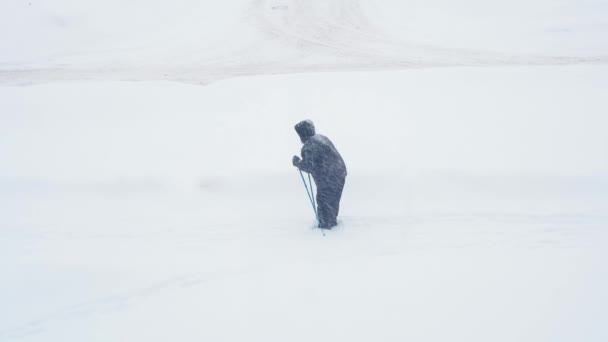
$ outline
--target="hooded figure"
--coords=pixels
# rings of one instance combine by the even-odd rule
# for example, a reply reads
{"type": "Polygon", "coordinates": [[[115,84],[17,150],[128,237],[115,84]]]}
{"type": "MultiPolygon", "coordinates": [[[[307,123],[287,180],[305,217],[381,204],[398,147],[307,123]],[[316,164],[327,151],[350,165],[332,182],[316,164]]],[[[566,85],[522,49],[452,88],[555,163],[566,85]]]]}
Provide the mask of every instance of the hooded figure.
{"type": "Polygon", "coordinates": [[[337,225],[337,218],[339,210],[339,206],[347,172],[345,164],[341,156],[330,140],[326,137],[315,132],[315,128],[313,122],[308,119],[297,124],[295,128],[303,144],[301,152],[302,159],[297,156],[293,156],[293,165],[297,167],[304,172],[312,174],[317,188],[316,201],[317,199],[317,210],[319,222],[319,228],[330,229],[337,225]]]}

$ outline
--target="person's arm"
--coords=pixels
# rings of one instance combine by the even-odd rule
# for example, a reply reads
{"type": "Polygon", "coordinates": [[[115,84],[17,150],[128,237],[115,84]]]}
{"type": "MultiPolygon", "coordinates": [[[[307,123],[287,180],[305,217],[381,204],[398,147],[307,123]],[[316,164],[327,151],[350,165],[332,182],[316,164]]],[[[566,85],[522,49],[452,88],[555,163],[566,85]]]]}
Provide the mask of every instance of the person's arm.
{"type": "Polygon", "coordinates": [[[314,168],[314,164],[312,156],[312,152],[309,147],[305,145],[302,149],[301,153],[302,157],[302,159],[301,160],[298,156],[294,156],[292,161],[293,165],[297,167],[301,170],[305,172],[310,173],[312,172],[314,168]]]}

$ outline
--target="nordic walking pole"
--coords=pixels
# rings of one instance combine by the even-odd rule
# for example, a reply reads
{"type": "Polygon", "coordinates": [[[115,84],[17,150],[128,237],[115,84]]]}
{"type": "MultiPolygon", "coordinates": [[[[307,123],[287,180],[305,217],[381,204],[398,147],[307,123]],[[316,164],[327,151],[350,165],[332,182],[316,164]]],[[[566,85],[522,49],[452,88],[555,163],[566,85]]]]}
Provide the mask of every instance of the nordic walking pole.
{"type": "MultiPolygon", "coordinates": [[[[315,215],[319,224],[319,219],[318,215],[317,208],[315,200],[314,191],[312,183],[311,175],[312,174],[308,173],[308,178],[310,190],[310,196],[315,215]]],[[[322,227],[321,230],[324,237],[326,235],[324,230],[322,227]]]]}
{"type": "MultiPolygon", "coordinates": [[[[310,196],[315,215],[319,224],[319,219],[318,215],[317,208],[315,200],[314,191],[312,183],[311,175],[312,174],[308,173],[308,178],[310,190],[310,196]]],[[[321,230],[324,237],[326,235],[324,230],[322,227],[321,230]]]]}
{"type": "Polygon", "coordinates": [[[310,196],[317,221],[319,221],[317,210],[314,193],[311,177],[311,175],[312,174],[308,173],[308,178],[310,190],[310,196]]]}
{"type": "MultiPolygon", "coordinates": [[[[317,221],[317,225],[319,222],[319,220],[317,211],[313,195],[310,193],[313,191],[312,187],[312,183],[310,183],[310,192],[302,172],[303,171],[298,168],[299,173],[300,171],[301,178],[305,187],[308,196],[314,212],[315,213],[315,217],[317,221]]],[[[325,236],[325,232],[321,229],[323,236],[325,236]]],[[[311,182],[310,175],[309,173],[309,182],[311,182]]]]}

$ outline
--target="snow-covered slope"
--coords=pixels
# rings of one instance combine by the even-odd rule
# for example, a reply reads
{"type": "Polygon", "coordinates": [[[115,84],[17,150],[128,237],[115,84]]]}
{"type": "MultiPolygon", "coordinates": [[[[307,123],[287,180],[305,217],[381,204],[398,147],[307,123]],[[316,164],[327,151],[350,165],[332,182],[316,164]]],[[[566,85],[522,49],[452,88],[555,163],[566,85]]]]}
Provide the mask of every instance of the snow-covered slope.
{"type": "Polygon", "coordinates": [[[608,5],[603,1],[534,1],[491,2],[475,0],[456,3],[444,0],[430,2],[406,1],[336,0],[263,0],[249,1],[239,0],[209,3],[187,0],[169,3],[162,1],[73,1],[54,0],[1,4],[0,40],[4,42],[0,56],[0,82],[24,84],[57,80],[172,80],[196,83],[205,83],[236,76],[332,70],[369,70],[468,65],[541,64],[605,64],[608,60],[608,46],[604,37],[608,32],[608,5]]]}

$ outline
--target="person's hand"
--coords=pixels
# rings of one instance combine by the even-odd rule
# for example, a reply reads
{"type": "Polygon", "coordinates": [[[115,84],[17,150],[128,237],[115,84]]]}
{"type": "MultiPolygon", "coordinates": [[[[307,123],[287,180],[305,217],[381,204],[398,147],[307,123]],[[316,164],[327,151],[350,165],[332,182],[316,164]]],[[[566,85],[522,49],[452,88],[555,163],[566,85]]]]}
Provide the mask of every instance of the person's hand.
{"type": "Polygon", "coordinates": [[[292,163],[293,165],[297,167],[299,164],[301,160],[299,156],[293,156],[292,163]]]}

